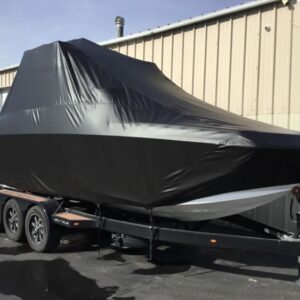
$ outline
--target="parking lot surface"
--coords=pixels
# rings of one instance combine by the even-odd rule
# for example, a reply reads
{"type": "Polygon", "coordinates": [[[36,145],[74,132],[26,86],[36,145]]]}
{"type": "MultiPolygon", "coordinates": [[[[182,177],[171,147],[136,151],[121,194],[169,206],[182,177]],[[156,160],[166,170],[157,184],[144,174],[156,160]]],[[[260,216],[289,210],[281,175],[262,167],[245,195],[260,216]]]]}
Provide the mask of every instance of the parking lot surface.
{"type": "Polygon", "coordinates": [[[299,299],[300,286],[295,283],[297,277],[296,258],[291,257],[234,251],[222,251],[214,249],[203,249],[188,247],[160,246],[155,255],[157,264],[147,262],[146,249],[117,250],[107,245],[103,245],[99,254],[98,248],[90,243],[86,236],[81,234],[64,238],[60,246],[54,253],[46,254],[33,253],[27,244],[18,244],[7,239],[4,233],[0,233],[0,299],[23,299],[28,300],[41,299],[124,299],[128,300],[139,299],[286,299],[299,299]]]}

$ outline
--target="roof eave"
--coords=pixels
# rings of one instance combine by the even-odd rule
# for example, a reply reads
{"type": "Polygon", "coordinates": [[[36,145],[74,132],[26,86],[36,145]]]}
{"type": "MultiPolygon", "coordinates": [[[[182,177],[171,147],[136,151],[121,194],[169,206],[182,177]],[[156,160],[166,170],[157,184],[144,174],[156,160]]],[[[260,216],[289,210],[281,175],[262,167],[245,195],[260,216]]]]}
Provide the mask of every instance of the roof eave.
{"type": "Polygon", "coordinates": [[[210,20],[228,15],[239,12],[244,11],[255,8],[281,1],[282,0],[261,0],[259,1],[253,1],[249,2],[239,5],[217,11],[186,20],[181,21],[164,26],[134,34],[125,36],[120,38],[111,39],[103,42],[100,42],[99,45],[106,46],[126,42],[132,40],[146,37],[152,35],[161,33],[183,27],[210,20]]]}

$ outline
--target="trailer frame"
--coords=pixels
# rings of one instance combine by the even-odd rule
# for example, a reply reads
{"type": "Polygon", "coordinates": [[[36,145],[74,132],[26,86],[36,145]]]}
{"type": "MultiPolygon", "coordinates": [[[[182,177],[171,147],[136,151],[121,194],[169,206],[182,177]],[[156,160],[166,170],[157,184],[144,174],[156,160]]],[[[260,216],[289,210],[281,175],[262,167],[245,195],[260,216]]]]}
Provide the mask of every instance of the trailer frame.
{"type": "MultiPolygon", "coordinates": [[[[188,224],[174,220],[168,220],[157,217],[153,217],[152,210],[148,210],[148,221],[143,217],[136,213],[129,213],[130,221],[125,214],[114,214],[109,207],[100,204],[92,214],[68,207],[64,202],[70,200],[56,197],[43,196],[1,187],[0,192],[0,224],[4,205],[7,200],[12,198],[17,200],[24,211],[35,205],[42,207],[51,224],[71,229],[96,229],[102,231],[135,237],[149,241],[149,261],[155,261],[154,243],[160,242],[198,246],[219,249],[233,249],[243,251],[250,251],[293,256],[297,258],[297,266],[298,272],[297,283],[300,283],[300,210],[296,214],[297,232],[293,233],[258,222],[240,215],[235,215],[219,219],[234,226],[239,226],[248,230],[246,234],[239,234],[233,233],[228,229],[228,233],[213,231],[206,231],[201,229],[202,222],[193,222],[193,229],[185,228],[188,224]]],[[[296,194],[297,203],[300,204],[300,196],[296,194]]]]}

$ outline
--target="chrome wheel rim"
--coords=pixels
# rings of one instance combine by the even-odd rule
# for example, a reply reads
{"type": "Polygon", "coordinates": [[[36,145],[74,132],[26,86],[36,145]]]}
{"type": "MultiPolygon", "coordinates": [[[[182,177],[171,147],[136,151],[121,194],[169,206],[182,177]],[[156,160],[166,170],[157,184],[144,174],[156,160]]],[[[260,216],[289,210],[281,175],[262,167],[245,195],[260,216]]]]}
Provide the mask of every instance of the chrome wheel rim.
{"type": "Polygon", "coordinates": [[[37,244],[41,244],[44,240],[45,233],[43,221],[38,215],[33,215],[30,217],[29,224],[29,229],[30,235],[33,241],[37,244]]]}
{"type": "Polygon", "coordinates": [[[16,233],[18,231],[19,227],[19,219],[18,214],[15,208],[14,207],[10,207],[7,212],[7,223],[10,231],[14,233],[16,233]]]}

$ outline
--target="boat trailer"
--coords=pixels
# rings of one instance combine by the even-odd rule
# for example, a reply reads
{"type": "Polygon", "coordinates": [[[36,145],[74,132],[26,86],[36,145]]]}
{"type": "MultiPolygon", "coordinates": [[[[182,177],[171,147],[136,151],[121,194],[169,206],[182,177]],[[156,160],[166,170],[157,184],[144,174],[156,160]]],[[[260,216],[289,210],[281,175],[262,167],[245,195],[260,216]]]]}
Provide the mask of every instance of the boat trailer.
{"type": "MultiPolygon", "coordinates": [[[[104,204],[97,206],[95,210],[86,212],[75,208],[79,202],[61,198],[47,197],[19,191],[2,186],[0,190],[0,226],[3,222],[8,237],[16,241],[24,240],[24,233],[32,249],[38,252],[47,252],[56,248],[60,242],[59,228],[65,228],[73,230],[86,229],[94,229],[98,230],[100,240],[102,232],[109,232],[115,236],[114,244],[122,245],[122,237],[128,236],[148,241],[149,247],[149,261],[155,261],[155,245],[159,242],[198,246],[219,249],[232,249],[244,251],[252,251],[293,256],[297,258],[298,282],[300,282],[300,209],[296,212],[294,220],[297,226],[296,233],[288,232],[253,220],[240,215],[235,215],[219,219],[229,225],[224,232],[203,229],[203,222],[182,222],[175,220],[159,218],[152,215],[152,210],[148,210],[148,215],[144,216],[133,213],[111,209],[104,204]],[[17,220],[26,224],[17,225],[25,232],[16,237],[10,232],[17,228],[12,226],[17,220]],[[248,230],[244,233],[237,233],[231,228],[243,228],[248,230]],[[12,212],[15,212],[15,220],[9,219],[13,216],[12,212]],[[36,227],[29,227],[36,222],[36,227]]],[[[300,187],[295,187],[292,192],[293,198],[300,208],[300,187]]]]}

